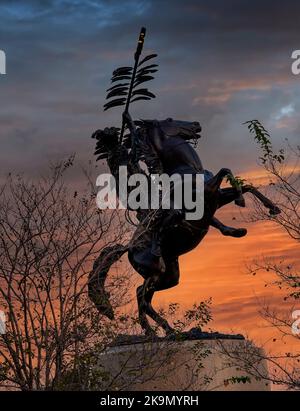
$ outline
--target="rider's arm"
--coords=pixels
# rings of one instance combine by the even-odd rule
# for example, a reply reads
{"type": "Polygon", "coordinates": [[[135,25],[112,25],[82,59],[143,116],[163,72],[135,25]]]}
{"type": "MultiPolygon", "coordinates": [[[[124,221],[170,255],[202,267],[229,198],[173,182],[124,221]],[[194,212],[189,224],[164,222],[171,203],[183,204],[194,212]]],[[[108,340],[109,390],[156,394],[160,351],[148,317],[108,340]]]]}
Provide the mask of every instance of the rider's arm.
{"type": "Polygon", "coordinates": [[[133,120],[129,113],[130,112],[123,112],[123,119],[125,123],[128,127],[131,135],[131,143],[132,153],[134,157],[136,152],[136,150],[135,152],[138,139],[138,133],[135,125],[133,120]]]}
{"type": "Polygon", "coordinates": [[[124,122],[128,127],[131,134],[136,138],[137,136],[137,132],[136,127],[133,120],[132,119],[131,115],[127,112],[124,112],[123,114],[123,118],[124,122]]]}

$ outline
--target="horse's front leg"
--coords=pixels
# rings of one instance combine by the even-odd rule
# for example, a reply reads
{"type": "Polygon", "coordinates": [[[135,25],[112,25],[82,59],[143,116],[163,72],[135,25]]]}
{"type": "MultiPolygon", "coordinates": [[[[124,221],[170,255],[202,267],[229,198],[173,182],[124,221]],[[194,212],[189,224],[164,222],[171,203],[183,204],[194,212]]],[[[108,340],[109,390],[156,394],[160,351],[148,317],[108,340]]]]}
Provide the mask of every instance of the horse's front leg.
{"type": "Polygon", "coordinates": [[[224,225],[222,222],[215,217],[212,217],[210,225],[212,226],[219,230],[224,236],[229,236],[233,237],[238,238],[245,236],[247,233],[247,229],[243,228],[236,228],[224,225]]]}
{"type": "Polygon", "coordinates": [[[239,198],[240,194],[240,192],[235,188],[225,188],[219,190],[219,195],[218,208],[220,208],[235,201],[239,198]]]}
{"type": "MultiPolygon", "coordinates": [[[[234,179],[234,176],[231,170],[227,168],[222,168],[219,172],[206,183],[206,186],[210,188],[213,192],[219,189],[222,182],[225,177],[229,175],[234,179]]],[[[236,188],[234,189],[235,197],[233,200],[229,201],[230,202],[234,200],[236,204],[237,205],[241,207],[245,207],[245,201],[242,194],[242,189],[240,188],[236,188]]]]}
{"type": "Polygon", "coordinates": [[[222,168],[217,174],[210,179],[209,180],[206,184],[206,186],[210,188],[213,191],[215,191],[219,189],[221,184],[223,180],[228,174],[233,175],[231,170],[227,168],[222,168]]]}
{"type": "Polygon", "coordinates": [[[264,206],[269,209],[270,216],[271,215],[277,215],[281,213],[281,210],[269,199],[262,194],[258,189],[251,185],[244,185],[246,186],[242,186],[242,192],[245,193],[249,192],[254,196],[259,199],[264,206]]]}
{"type": "MultiPolygon", "coordinates": [[[[251,193],[262,202],[263,205],[270,210],[270,215],[276,215],[281,212],[279,208],[270,200],[261,193],[258,189],[251,185],[245,185],[241,187],[242,195],[249,192],[251,193]]],[[[225,188],[219,190],[219,196],[218,209],[234,201],[236,201],[240,194],[238,190],[234,188],[225,188]]]]}

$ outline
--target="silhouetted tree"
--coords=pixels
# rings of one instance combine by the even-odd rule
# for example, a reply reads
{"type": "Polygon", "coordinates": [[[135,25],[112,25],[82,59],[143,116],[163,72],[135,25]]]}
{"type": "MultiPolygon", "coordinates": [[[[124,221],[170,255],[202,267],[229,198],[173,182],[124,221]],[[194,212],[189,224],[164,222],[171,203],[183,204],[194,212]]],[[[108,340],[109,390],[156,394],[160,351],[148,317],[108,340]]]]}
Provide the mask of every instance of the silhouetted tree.
{"type": "MultiPolygon", "coordinates": [[[[96,343],[103,346],[112,338],[114,331],[114,323],[108,323],[95,309],[87,294],[87,279],[93,263],[103,247],[123,239],[128,228],[116,210],[105,212],[97,209],[93,190],[71,192],[64,178],[66,170],[72,166],[73,158],[65,162],[51,168],[51,174],[31,181],[21,176],[9,176],[0,189],[0,308],[6,315],[6,332],[0,335],[0,385],[25,390],[55,389],[66,371],[77,367],[77,360],[84,351],[96,343]]],[[[125,280],[128,273],[120,274],[116,271],[110,282],[110,287],[114,289],[114,306],[121,306],[124,302],[124,295],[126,288],[119,285],[125,280]]],[[[85,186],[89,187],[89,180],[85,186]]]]}
{"type": "MultiPolygon", "coordinates": [[[[268,305],[262,306],[260,314],[274,330],[279,331],[283,340],[287,341],[287,346],[291,347],[288,352],[272,354],[270,352],[262,357],[269,363],[269,375],[262,375],[257,372],[256,364],[261,358],[261,351],[253,349],[240,352],[227,352],[228,358],[232,364],[242,368],[256,378],[267,379],[275,385],[284,385],[287,389],[300,390],[300,328],[296,321],[299,316],[296,311],[300,310],[300,284],[299,261],[294,264],[289,261],[275,259],[267,257],[252,262],[248,268],[250,273],[254,275],[260,272],[274,273],[274,281],[266,285],[276,287],[285,293],[284,301],[290,301],[293,307],[283,312],[283,306],[278,309],[268,305]]],[[[269,133],[258,121],[254,120],[246,123],[250,131],[260,146],[261,152],[260,161],[266,173],[268,181],[265,187],[268,196],[281,210],[281,215],[271,215],[255,200],[255,209],[250,217],[250,221],[265,220],[271,221],[280,227],[299,245],[300,237],[300,146],[293,147],[287,140],[286,149],[281,149],[278,153],[274,153],[269,133]]]]}

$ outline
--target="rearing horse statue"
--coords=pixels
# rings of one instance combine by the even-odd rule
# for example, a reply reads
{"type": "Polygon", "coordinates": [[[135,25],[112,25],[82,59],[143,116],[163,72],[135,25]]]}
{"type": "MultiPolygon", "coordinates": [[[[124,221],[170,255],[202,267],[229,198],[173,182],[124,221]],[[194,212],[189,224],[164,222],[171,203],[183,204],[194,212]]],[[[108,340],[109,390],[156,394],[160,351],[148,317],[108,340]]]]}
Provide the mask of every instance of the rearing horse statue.
{"type": "Polygon", "coordinates": [[[239,237],[246,235],[246,229],[228,227],[219,221],[215,216],[216,210],[234,201],[239,206],[245,207],[243,194],[248,192],[257,197],[272,215],[280,213],[279,208],[251,185],[243,185],[236,187],[220,188],[223,179],[227,176],[234,176],[229,168],[223,168],[215,175],[203,168],[201,161],[190,140],[198,140],[201,128],[198,122],[191,122],[174,120],[170,118],[162,121],[154,120],[143,120],[134,123],[127,113],[125,120],[130,131],[128,138],[121,147],[117,147],[118,137],[118,129],[97,130],[92,136],[98,140],[96,154],[102,153],[101,159],[106,156],[108,164],[113,175],[117,177],[117,169],[120,164],[127,164],[130,173],[141,171],[137,160],[142,160],[147,165],[150,177],[153,170],[170,175],[176,173],[181,175],[189,174],[192,178],[198,174],[204,174],[204,213],[201,219],[195,220],[187,220],[184,207],[180,210],[162,210],[153,224],[149,226],[149,216],[152,210],[140,210],[137,214],[139,222],[131,240],[126,246],[119,244],[105,248],[95,262],[89,278],[89,296],[101,313],[112,319],[114,315],[109,300],[109,296],[105,289],[105,282],[110,266],[127,252],[129,261],[134,269],[144,278],[144,283],[137,288],[137,299],[140,325],[148,336],[154,333],[149,323],[147,316],[153,319],[168,335],[174,331],[165,318],[158,314],[152,306],[152,299],[155,292],[171,288],[178,284],[180,275],[178,257],[192,250],[199,245],[208,232],[210,226],[216,227],[224,235],[239,237]]]}

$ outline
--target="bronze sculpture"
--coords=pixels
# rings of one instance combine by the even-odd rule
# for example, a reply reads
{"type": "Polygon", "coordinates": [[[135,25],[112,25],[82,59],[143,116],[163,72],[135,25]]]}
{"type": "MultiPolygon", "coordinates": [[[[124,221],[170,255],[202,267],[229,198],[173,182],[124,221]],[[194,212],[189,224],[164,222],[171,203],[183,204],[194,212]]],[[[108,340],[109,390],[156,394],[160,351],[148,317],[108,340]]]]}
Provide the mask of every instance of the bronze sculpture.
{"type": "MultiPolygon", "coordinates": [[[[108,128],[96,131],[92,137],[97,139],[96,153],[99,157],[106,159],[112,174],[117,178],[117,172],[120,165],[126,165],[130,174],[143,173],[150,179],[153,173],[172,175],[176,173],[181,175],[188,174],[193,178],[198,174],[204,174],[204,216],[197,220],[187,220],[184,207],[180,210],[172,208],[155,212],[149,209],[142,209],[137,212],[138,225],[129,244],[125,246],[120,244],[105,248],[95,262],[89,280],[89,295],[99,311],[113,319],[113,310],[104,287],[107,274],[111,265],[127,252],[131,265],[144,279],[144,283],[136,289],[140,324],[148,336],[154,333],[148,321],[147,315],[163,328],[166,334],[174,333],[172,327],[152,307],[151,302],[155,292],[173,287],[179,283],[179,270],[178,257],[195,248],[207,234],[210,225],[216,227],[224,235],[239,237],[246,235],[246,229],[227,227],[216,218],[215,214],[218,209],[232,202],[241,207],[245,206],[243,194],[249,192],[259,199],[273,216],[281,211],[274,204],[251,185],[236,184],[228,188],[220,188],[223,179],[229,176],[231,181],[235,181],[231,169],[223,168],[215,175],[204,169],[198,154],[191,143],[199,140],[201,128],[199,123],[168,119],[160,121],[156,120],[147,120],[133,121],[128,112],[129,102],[141,99],[150,99],[155,96],[146,89],[134,89],[140,84],[151,79],[149,75],[156,71],[157,64],[138,69],[138,61],[146,31],[142,29],[137,49],[134,68],[123,67],[115,71],[111,82],[127,80],[131,81],[110,87],[107,98],[118,97],[104,106],[106,109],[120,105],[126,105],[123,115],[123,122],[121,132],[116,128],[108,128]],[[146,165],[148,172],[141,169],[140,164],[141,160],[146,165]],[[126,126],[130,132],[123,137],[126,126]]],[[[156,56],[151,55],[143,59],[142,63],[156,56]]]]}

